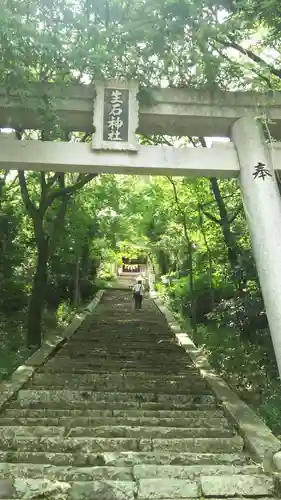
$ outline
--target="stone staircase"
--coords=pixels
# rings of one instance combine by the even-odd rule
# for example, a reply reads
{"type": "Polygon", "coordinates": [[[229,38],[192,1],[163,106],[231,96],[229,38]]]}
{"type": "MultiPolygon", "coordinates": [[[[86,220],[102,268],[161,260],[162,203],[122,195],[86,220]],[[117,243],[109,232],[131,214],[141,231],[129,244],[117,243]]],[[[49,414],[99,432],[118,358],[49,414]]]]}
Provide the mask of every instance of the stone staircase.
{"type": "Polygon", "coordinates": [[[182,348],[176,344],[164,318],[151,301],[146,300],[143,311],[136,313],[132,310],[131,293],[113,290],[106,293],[94,315],[89,316],[77,332],[34,376],[0,415],[0,498],[95,500],[163,500],[200,498],[268,498],[274,496],[273,478],[264,474],[261,467],[243,452],[243,439],[237,435],[216,403],[212,393],[182,348]]]}
{"type": "Polygon", "coordinates": [[[111,288],[128,290],[129,289],[136,283],[136,279],[139,275],[135,273],[122,273],[116,278],[117,279],[108,285],[113,287],[111,288]]]}

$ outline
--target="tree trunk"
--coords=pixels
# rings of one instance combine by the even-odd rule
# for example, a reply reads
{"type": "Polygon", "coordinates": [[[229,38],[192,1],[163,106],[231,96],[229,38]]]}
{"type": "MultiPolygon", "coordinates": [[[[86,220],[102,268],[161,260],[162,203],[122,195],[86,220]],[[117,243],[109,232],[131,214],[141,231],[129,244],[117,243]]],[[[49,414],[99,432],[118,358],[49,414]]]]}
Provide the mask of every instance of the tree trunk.
{"type": "Polygon", "coordinates": [[[161,249],[158,249],[157,252],[157,256],[158,264],[160,271],[161,275],[165,275],[168,274],[169,270],[169,260],[167,255],[165,251],[161,249]]]}
{"type": "Polygon", "coordinates": [[[82,251],[81,262],[81,281],[85,281],[85,280],[89,279],[90,269],[90,245],[88,241],[83,245],[82,251]]]}
{"type": "Polygon", "coordinates": [[[176,185],[172,178],[168,177],[168,179],[172,186],[175,201],[178,211],[179,215],[181,216],[184,235],[187,247],[187,266],[189,270],[189,282],[191,302],[191,324],[193,332],[196,333],[197,331],[197,302],[195,294],[194,285],[194,279],[193,256],[193,251],[192,242],[189,236],[187,219],[185,209],[181,207],[179,199],[176,185]]]}
{"type": "Polygon", "coordinates": [[[238,247],[237,249],[236,239],[232,232],[230,228],[230,223],[225,203],[221,195],[220,189],[216,178],[211,178],[210,181],[213,193],[219,210],[220,218],[220,223],[226,247],[227,247],[228,258],[230,265],[233,277],[233,281],[236,286],[240,291],[244,289],[245,285],[245,279],[243,273],[243,271],[240,267],[240,257],[238,247]]]}
{"type": "MultiPolygon", "coordinates": [[[[240,290],[244,289],[245,284],[243,276],[243,272],[240,268],[240,261],[239,250],[238,250],[235,237],[231,231],[230,224],[234,219],[230,222],[224,200],[221,194],[217,178],[213,177],[210,180],[212,191],[214,195],[219,211],[220,216],[220,220],[215,222],[220,223],[222,230],[225,243],[227,248],[228,258],[232,273],[234,285],[240,290]]],[[[199,141],[202,147],[207,147],[207,145],[204,137],[200,137],[199,141]]],[[[192,139],[191,142],[195,145],[192,139]]],[[[214,218],[210,219],[214,221],[214,218]]]]}
{"type": "Polygon", "coordinates": [[[33,280],[32,292],[29,303],[28,314],[27,344],[28,349],[37,350],[41,345],[42,325],[42,316],[44,307],[47,282],[48,245],[47,239],[43,239],[38,246],[38,251],[36,268],[33,280]]]}
{"type": "Polygon", "coordinates": [[[232,269],[236,267],[238,263],[238,252],[236,246],[235,239],[230,229],[227,210],[223,199],[221,195],[217,179],[215,178],[211,178],[210,181],[212,189],[219,211],[222,230],[225,242],[227,248],[229,261],[232,269]]]}
{"type": "Polygon", "coordinates": [[[79,305],[80,301],[80,259],[77,255],[76,260],[75,267],[74,284],[74,288],[73,303],[74,307],[77,307],[79,305]]]}
{"type": "Polygon", "coordinates": [[[198,216],[200,229],[202,234],[206,249],[208,260],[208,275],[209,281],[210,295],[212,307],[213,307],[214,301],[214,296],[213,275],[213,264],[212,255],[208,242],[206,234],[204,227],[202,212],[199,204],[198,206],[198,216]]]}
{"type": "Polygon", "coordinates": [[[187,240],[188,253],[189,275],[189,282],[191,298],[191,323],[192,329],[194,333],[197,333],[197,302],[195,294],[194,285],[194,280],[193,257],[193,250],[192,243],[189,238],[188,236],[186,224],[186,220],[184,219],[185,232],[185,236],[187,240]]]}

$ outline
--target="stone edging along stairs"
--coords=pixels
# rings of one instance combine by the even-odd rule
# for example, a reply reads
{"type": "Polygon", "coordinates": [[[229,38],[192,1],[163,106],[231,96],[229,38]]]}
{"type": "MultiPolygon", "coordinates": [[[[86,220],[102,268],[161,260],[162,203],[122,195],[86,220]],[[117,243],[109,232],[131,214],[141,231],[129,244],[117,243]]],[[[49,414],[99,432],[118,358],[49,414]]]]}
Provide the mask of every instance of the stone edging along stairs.
{"type": "Polygon", "coordinates": [[[216,374],[200,350],[195,345],[187,333],[182,331],[180,324],[176,321],[174,316],[161,299],[160,300],[154,292],[153,301],[165,317],[170,328],[173,332],[178,342],[184,349],[199,370],[201,375],[207,382],[211,388],[217,400],[222,407],[227,417],[237,429],[240,435],[243,437],[245,446],[249,453],[259,461],[268,472],[271,470],[281,470],[281,444],[279,440],[275,438],[271,431],[253,411],[234,393],[223,379],[216,374]]]}
{"type": "Polygon", "coordinates": [[[131,295],[128,291],[112,290],[98,295],[81,316],[77,317],[63,337],[56,337],[44,345],[0,387],[0,498],[71,500],[177,500],[196,498],[258,498],[262,500],[278,497],[278,473],[271,470],[281,445],[264,425],[232,392],[226,384],[213,373],[187,335],[183,333],[171,314],[157,299],[145,301],[144,310],[138,313],[132,311],[131,295]]]}

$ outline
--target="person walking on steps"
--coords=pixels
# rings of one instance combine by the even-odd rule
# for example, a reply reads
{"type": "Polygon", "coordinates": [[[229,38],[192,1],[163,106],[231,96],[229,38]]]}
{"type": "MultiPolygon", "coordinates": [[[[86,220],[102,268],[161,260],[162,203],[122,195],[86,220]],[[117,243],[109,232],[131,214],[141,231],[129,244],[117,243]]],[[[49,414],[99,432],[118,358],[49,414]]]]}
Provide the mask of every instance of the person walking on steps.
{"type": "Polygon", "coordinates": [[[142,281],[140,280],[138,280],[136,284],[133,287],[133,296],[135,303],[135,310],[141,310],[142,306],[143,296],[143,288],[142,281]]]}

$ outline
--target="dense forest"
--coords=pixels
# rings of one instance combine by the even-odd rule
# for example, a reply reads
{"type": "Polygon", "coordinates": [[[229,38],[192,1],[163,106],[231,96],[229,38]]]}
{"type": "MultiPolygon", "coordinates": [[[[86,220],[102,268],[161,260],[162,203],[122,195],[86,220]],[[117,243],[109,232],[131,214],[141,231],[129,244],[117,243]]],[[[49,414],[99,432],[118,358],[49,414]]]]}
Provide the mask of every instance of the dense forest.
{"type": "MultiPolygon", "coordinates": [[[[122,176],[1,171],[0,188],[0,306],[1,378],[5,376],[39,345],[48,332],[63,327],[77,308],[82,307],[111,277],[111,265],[124,255],[131,257],[141,249],[148,257],[158,279],[157,288],[208,355],[212,364],[244,399],[259,412],[276,434],[280,434],[281,389],[238,184],[236,180],[173,178],[164,177],[146,178],[122,176]],[[168,276],[170,285],[164,285],[160,277],[168,276]]],[[[50,82],[62,89],[70,83],[90,83],[99,78],[136,78],[142,87],[165,86],[210,90],[246,90],[272,93],[281,89],[280,3],[276,0],[168,0],[3,0],[0,9],[0,85],[6,89],[7,99],[12,91],[24,102],[32,91],[27,82],[50,82]]],[[[15,130],[17,139],[80,141],[91,141],[91,134],[66,134],[58,125],[51,97],[47,94],[37,104],[37,111],[44,119],[44,130],[15,130]]],[[[143,144],[174,144],[178,146],[208,147],[210,141],[203,137],[139,137],[143,144]]],[[[261,117],[267,140],[271,141],[265,107],[261,117]]]]}

